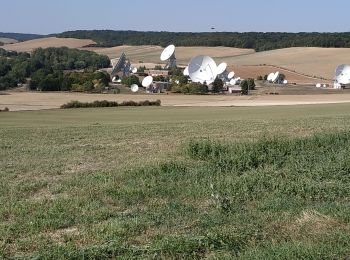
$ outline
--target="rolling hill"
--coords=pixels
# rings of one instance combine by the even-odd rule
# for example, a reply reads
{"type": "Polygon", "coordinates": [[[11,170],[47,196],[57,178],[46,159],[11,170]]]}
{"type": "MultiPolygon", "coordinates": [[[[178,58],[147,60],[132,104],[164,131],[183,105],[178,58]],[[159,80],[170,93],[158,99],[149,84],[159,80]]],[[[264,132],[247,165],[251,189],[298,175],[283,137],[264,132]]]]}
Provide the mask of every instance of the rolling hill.
{"type": "Polygon", "coordinates": [[[48,38],[43,38],[21,42],[9,45],[3,47],[4,49],[13,51],[22,52],[30,52],[38,48],[60,47],[77,48],[81,48],[87,45],[92,44],[95,42],[91,40],[74,39],[68,38],[63,39],[63,38],[50,37],[48,38]]]}

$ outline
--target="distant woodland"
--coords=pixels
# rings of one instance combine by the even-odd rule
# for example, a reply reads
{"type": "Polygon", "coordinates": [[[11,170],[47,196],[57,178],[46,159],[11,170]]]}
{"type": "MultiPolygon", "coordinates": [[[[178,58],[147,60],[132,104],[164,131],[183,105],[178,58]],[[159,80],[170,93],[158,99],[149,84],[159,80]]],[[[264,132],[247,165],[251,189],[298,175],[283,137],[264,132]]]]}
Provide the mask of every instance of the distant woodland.
{"type": "Polygon", "coordinates": [[[296,47],[321,47],[350,48],[350,33],[267,33],[253,32],[243,33],[225,32],[191,33],[156,32],[123,31],[101,30],[81,30],[79,31],[70,31],[56,35],[57,37],[68,38],[91,39],[98,43],[93,46],[108,47],[123,45],[156,45],[165,46],[171,43],[180,46],[221,46],[254,49],[257,51],[263,51],[283,48],[296,47]]]}

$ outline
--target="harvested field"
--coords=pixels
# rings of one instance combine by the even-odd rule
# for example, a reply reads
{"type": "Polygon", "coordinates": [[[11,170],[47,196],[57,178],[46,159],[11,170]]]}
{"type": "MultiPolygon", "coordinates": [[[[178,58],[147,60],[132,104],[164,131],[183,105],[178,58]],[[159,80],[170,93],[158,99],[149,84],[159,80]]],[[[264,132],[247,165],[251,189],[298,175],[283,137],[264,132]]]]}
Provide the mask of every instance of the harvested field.
{"type": "Polygon", "coordinates": [[[279,68],[277,68],[274,66],[267,66],[261,65],[263,66],[250,65],[252,66],[246,65],[248,66],[242,65],[238,65],[232,66],[233,65],[229,66],[229,70],[231,70],[235,71],[236,75],[242,78],[252,78],[257,79],[258,76],[262,76],[270,74],[272,72],[278,71],[286,76],[286,78],[290,83],[305,84],[312,84],[314,85],[320,82],[329,83],[327,84],[333,83],[329,80],[321,80],[316,78],[310,77],[305,76],[291,71],[279,68]]]}
{"type": "Polygon", "coordinates": [[[5,44],[11,44],[19,42],[15,39],[7,38],[1,38],[0,36],[0,42],[4,43],[5,44]]]}
{"type": "MultiPolygon", "coordinates": [[[[152,100],[160,99],[163,106],[193,106],[208,107],[243,106],[260,106],[283,105],[321,104],[332,103],[346,103],[350,102],[350,94],[313,95],[285,95],[245,96],[219,95],[206,95],[200,96],[190,95],[172,94],[166,95],[162,94],[158,95],[136,94],[90,94],[55,92],[48,93],[28,92],[8,92],[8,95],[0,95],[0,108],[8,107],[11,111],[32,110],[55,109],[68,102],[75,100],[83,102],[91,102],[97,100],[119,101],[118,102],[131,100],[135,101],[152,100]]],[[[334,91],[334,93],[339,93],[339,91],[334,91]]],[[[322,93],[323,89],[318,92],[322,93]]]]}
{"type": "Polygon", "coordinates": [[[321,77],[333,80],[335,68],[340,64],[349,63],[350,59],[350,49],[346,48],[310,48],[304,47],[302,48],[291,48],[255,53],[237,57],[227,58],[226,60],[231,66],[244,65],[272,65],[288,69],[305,75],[321,77]]]}
{"type": "Polygon", "coordinates": [[[91,40],[86,40],[67,38],[63,38],[49,37],[50,38],[45,38],[32,40],[13,44],[5,46],[4,45],[4,49],[9,50],[21,52],[31,52],[35,49],[39,48],[60,47],[77,48],[81,48],[85,46],[90,44],[94,44],[95,42],[91,40]]]}
{"type": "MultiPolygon", "coordinates": [[[[133,63],[138,63],[141,61],[145,63],[158,63],[160,62],[159,58],[163,48],[159,46],[116,46],[118,47],[106,48],[88,48],[98,53],[107,55],[111,58],[118,58],[123,51],[126,55],[133,63]]],[[[177,61],[179,65],[186,65],[192,57],[199,55],[208,55],[216,59],[223,59],[226,57],[233,57],[247,54],[251,54],[255,52],[254,50],[250,49],[243,49],[224,47],[176,47],[176,55],[177,61]]]]}

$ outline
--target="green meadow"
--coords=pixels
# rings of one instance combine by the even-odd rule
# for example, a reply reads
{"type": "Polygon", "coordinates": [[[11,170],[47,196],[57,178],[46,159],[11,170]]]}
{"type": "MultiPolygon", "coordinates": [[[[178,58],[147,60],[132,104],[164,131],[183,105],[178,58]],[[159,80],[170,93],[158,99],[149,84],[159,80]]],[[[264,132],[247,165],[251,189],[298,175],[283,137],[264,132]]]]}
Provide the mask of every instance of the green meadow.
{"type": "Polygon", "coordinates": [[[69,259],[98,259],[109,258],[164,259],[197,258],[220,259],[347,259],[350,254],[350,104],[300,106],[202,108],[196,107],[134,107],[94,108],[0,113],[0,258],[69,259]]]}

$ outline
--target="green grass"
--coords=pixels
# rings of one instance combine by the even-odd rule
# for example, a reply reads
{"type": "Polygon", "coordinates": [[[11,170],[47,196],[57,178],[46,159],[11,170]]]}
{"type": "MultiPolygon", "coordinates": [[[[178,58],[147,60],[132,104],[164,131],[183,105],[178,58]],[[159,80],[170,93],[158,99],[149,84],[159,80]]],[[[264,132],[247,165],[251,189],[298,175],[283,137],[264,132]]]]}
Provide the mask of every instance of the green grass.
{"type": "Polygon", "coordinates": [[[153,107],[84,109],[1,113],[0,121],[0,258],[21,257],[48,259],[71,258],[108,258],[122,256],[126,258],[224,258],[263,259],[275,258],[294,259],[347,258],[350,254],[350,212],[349,208],[350,152],[350,104],[306,106],[241,108],[187,108],[153,107]]]}

